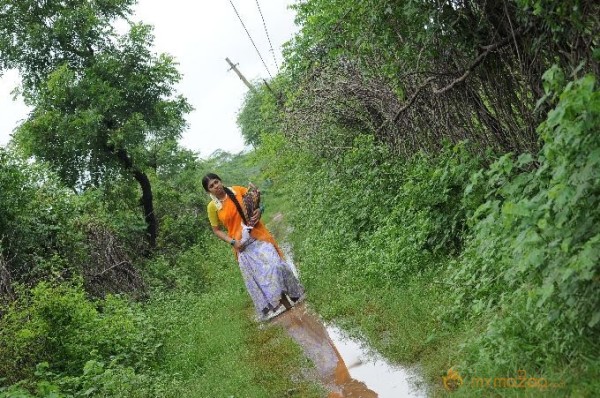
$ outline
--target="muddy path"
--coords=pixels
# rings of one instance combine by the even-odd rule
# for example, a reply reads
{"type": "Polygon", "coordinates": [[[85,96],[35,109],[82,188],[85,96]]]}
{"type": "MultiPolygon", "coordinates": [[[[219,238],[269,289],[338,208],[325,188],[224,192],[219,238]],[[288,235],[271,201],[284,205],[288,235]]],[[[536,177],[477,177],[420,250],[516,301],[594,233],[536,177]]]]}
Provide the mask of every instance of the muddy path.
{"type": "MultiPolygon", "coordinates": [[[[276,317],[268,323],[266,327],[281,327],[299,344],[307,358],[313,362],[316,372],[307,376],[322,383],[329,392],[328,398],[357,397],[365,398],[378,397],[384,398],[413,397],[426,397],[427,395],[417,371],[391,364],[362,341],[349,338],[344,331],[333,323],[325,324],[310,305],[310,292],[307,292],[307,300],[276,317]]],[[[301,278],[301,274],[295,266],[290,245],[285,243],[286,231],[282,213],[276,213],[268,225],[281,241],[281,247],[295,274],[301,278]]]]}

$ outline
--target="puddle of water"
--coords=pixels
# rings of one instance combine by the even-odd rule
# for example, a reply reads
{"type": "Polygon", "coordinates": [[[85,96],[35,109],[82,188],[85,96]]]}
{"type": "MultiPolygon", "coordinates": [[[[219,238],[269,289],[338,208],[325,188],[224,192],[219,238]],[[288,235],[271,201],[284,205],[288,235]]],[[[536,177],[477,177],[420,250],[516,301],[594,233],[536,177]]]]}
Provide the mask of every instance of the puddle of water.
{"type": "Polygon", "coordinates": [[[352,378],[365,382],[367,386],[377,392],[379,398],[396,398],[400,397],[413,398],[427,397],[426,392],[419,390],[417,386],[420,381],[414,370],[410,370],[388,363],[381,355],[369,351],[367,347],[361,342],[346,336],[341,329],[330,325],[327,328],[328,333],[348,368],[352,378]]]}
{"type": "Polygon", "coordinates": [[[283,327],[287,332],[302,348],[305,354],[314,364],[317,371],[317,377],[330,392],[329,398],[359,397],[364,398],[383,397],[425,397],[426,394],[415,391],[408,380],[414,380],[416,376],[399,367],[392,366],[380,357],[375,356],[363,349],[363,345],[354,340],[345,338],[340,330],[332,326],[326,328],[319,317],[307,310],[303,303],[275,318],[271,323],[283,327]]]}
{"type": "MultiPolygon", "coordinates": [[[[380,355],[368,349],[366,345],[357,340],[345,336],[342,330],[332,325],[326,327],[318,316],[308,311],[305,304],[301,303],[291,310],[287,311],[275,318],[272,322],[285,328],[288,333],[302,348],[306,356],[313,361],[318,373],[317,377],[331,392],[328,398],[344,398],[348,397],[365,398],[377,397],[384,398],[419,398],[427,396],[426,391],[417,387],[423,384],[415,371],[390,364],[380,355]]],[[[285,255],[287,261],[296,277],[300,278],[298,270],[295,266],[291,248],[289,244],[283,242],[280,246],[285,255]]]]}

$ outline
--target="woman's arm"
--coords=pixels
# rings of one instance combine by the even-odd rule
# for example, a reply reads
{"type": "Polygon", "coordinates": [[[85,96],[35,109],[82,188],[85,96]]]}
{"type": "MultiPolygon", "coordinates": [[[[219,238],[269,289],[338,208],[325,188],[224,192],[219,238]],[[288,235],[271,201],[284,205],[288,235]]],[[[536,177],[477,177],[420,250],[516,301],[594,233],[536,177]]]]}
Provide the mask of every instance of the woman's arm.
{"type": "Polygon", "coordinates": [[[235,240],[231,238],[218,226],[213,226],[212,229],[214,234],[220,239],[226,242],[231,245],[232,240],[234,242],[233,247],[237,250],[241,252],[244,248],[242,244],[237,240],[235,240]]]}

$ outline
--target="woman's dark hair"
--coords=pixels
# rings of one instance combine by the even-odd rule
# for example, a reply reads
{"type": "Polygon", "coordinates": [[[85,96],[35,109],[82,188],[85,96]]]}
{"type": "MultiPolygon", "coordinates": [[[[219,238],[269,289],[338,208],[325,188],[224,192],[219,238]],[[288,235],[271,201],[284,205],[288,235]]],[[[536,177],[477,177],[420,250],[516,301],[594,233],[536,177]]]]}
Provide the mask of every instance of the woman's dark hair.
{"type": "Polygon", "coordinates": [[[222,179],[217,175],[213,173],[207,173],[202,179],[202,185],[206,192],[208,192],[209,191],[208,186],[209,181],[215,179],[222,181],[222,179]]]}
{"type": "Polygon", "coordinates": [[[242,218],[244,222],[245,225],[248,225],[248,221],[245,216],[240,204],[234,194],[228,187],[224,187],[224,190],[229,197],[234,203],[236,207],[238,212],[242,218]]]}
{"type": "MultiPolygon", "coordinates": [[[[248,222],[245,216],[240,204],[232,191],[228,187],[223,187],[226,194],[232,200],[236,207],[238,212],[243,220],[245,225],[248,225],[248,222]]],[[[208,184],[210,180],[216,179],[222,182],[222,179],[217,175],[213,173],[207,173],[202,179],[202,184],[204,189],[208,192],[208,184]]]]}

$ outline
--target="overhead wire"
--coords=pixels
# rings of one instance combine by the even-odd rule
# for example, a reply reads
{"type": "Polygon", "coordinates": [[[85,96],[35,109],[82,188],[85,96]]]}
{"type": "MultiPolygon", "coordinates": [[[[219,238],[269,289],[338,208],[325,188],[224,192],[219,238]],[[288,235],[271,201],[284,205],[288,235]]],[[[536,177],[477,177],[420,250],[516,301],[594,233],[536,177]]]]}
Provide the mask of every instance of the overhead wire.
{"type": "Polygon", "coordinates": [[[276,59],[275,54],[270,38],[267,28],[265,20],[260,7],[259,2],[260,1],[256,0],[256,4],[262,20],[264,29],[267,37],[270,48],[277,70],[279,70],[279,67],[276,59]]]}
{"type": "Polygon", "coordinates": [[[235,12],[238,18],[244,29],[255,49],[264,66],[268,73],[272,80],[273,77],[262,56],[255,43],[245,25],[241,17],[232,1],[233,0],[229,0],[229,1],[235,12]]]}

